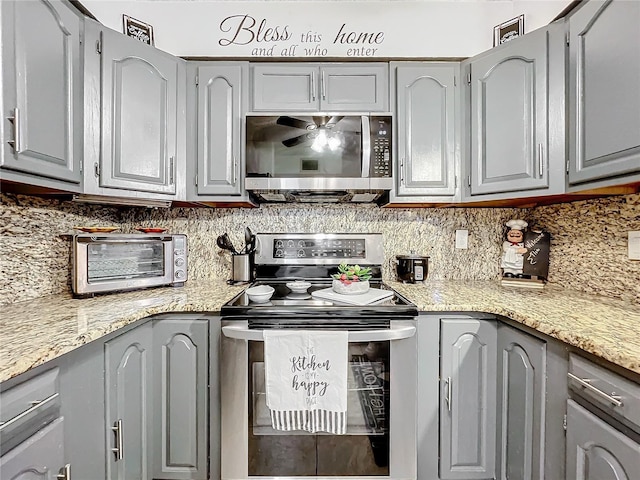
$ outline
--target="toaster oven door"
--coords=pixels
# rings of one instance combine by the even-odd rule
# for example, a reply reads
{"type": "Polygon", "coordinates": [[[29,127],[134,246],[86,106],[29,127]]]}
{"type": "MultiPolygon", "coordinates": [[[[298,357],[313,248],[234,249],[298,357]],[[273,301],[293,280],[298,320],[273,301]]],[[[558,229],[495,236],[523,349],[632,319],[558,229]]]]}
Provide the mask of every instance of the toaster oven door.
{"type": "Polygon", "coordinates": [[[110,291],[126,290],[170,284],[173,280],[172,259],[173,253],[171,237],[152,237],[148,236],[123,238],[97,237],[85,237],[77,236],[74,245],[74,270],[73,289],[75,294],[87,294],[110,291]]]}

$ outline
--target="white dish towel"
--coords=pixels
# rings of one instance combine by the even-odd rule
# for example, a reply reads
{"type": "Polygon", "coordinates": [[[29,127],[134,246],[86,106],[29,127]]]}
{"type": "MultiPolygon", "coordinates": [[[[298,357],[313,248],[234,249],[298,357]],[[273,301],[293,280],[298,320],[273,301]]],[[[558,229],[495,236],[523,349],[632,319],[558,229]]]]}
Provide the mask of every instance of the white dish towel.
{"type": "Polygon", "coordinates": [[[313,433],[321,431],[337,434],[345,434],[347,425],[347,381],[348,331],[264,330],[264,344],[266,403],[271,412],[272,428],[283,431],[302,430],[313,433]]]}

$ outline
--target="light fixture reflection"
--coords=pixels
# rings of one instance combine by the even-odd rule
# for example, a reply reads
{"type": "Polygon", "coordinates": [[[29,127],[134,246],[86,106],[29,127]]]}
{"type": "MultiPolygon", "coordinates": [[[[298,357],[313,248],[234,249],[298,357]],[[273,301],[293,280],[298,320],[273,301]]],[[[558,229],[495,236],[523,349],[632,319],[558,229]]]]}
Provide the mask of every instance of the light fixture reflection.
{"type": "Polygon", "coordinates": [[[336,151],[341,145],[341,141],[338,135],[334,134],[330,135],[327,135],[327,131],[324,129],[320,129],[311,146],[311,149],[317,152],[323,152],[327,146],[331,151],[336,151]]]}

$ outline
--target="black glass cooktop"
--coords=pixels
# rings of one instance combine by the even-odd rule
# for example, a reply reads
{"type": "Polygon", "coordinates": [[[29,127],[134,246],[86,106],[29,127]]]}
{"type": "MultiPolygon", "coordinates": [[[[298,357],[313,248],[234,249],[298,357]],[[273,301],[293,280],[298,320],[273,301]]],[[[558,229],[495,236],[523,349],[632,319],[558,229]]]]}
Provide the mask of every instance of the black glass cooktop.
{"type": "Polygon", "coordinates": [[[371,288],[392,291],[394,295],[379,302],[363,306],[350,304],[322,298],[316,298],[311,294],[315,291],[330,288],[331,282],[313,282],[310,288],[304,293],[296,293],[287,287],[285,281],[257,281],[250,286],[271,285],[275,290],[273,295],[269,301],[260,303],[252,302],[244,291],[235,297],[222,307],[221,312],[222,316],[227,317],[285,316],[306,317],[350,317],[354,316],[389,317],[405,317],[417,315],[417,307],[381,281],[371,281],[371,288]]]}

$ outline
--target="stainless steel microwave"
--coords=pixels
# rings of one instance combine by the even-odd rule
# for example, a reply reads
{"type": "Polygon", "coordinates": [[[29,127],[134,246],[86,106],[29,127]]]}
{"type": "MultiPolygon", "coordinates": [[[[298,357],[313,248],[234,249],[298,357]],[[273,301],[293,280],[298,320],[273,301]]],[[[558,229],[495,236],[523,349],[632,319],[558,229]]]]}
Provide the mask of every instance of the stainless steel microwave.
{"type": "Polygon", "coordinates": [[[72,270],[72,291],[77,297],[99,293],[128,290],[168,285],[181,286],[188,279],[187,266],[188,248],[186,235],[180,234],[171,235],[167,234],[81,234],[73,236],[72,270]]]}
{"type": "Polygon", "coordinates": [[[274,200],[288,201],[287,193],[297,193],[299,198],[313,199],[330,197],[332,193],[353,192],[349,199],[355,202],[353,195],[365,201],[373,201],[377,194],[390,190],[393,186],[392,155],[392,118],[390,114],[377,115],[327,114],[311,116],[291,114],[287,115],[246,115],[246,171],[245,188],[264,201],[274,200]]]}

